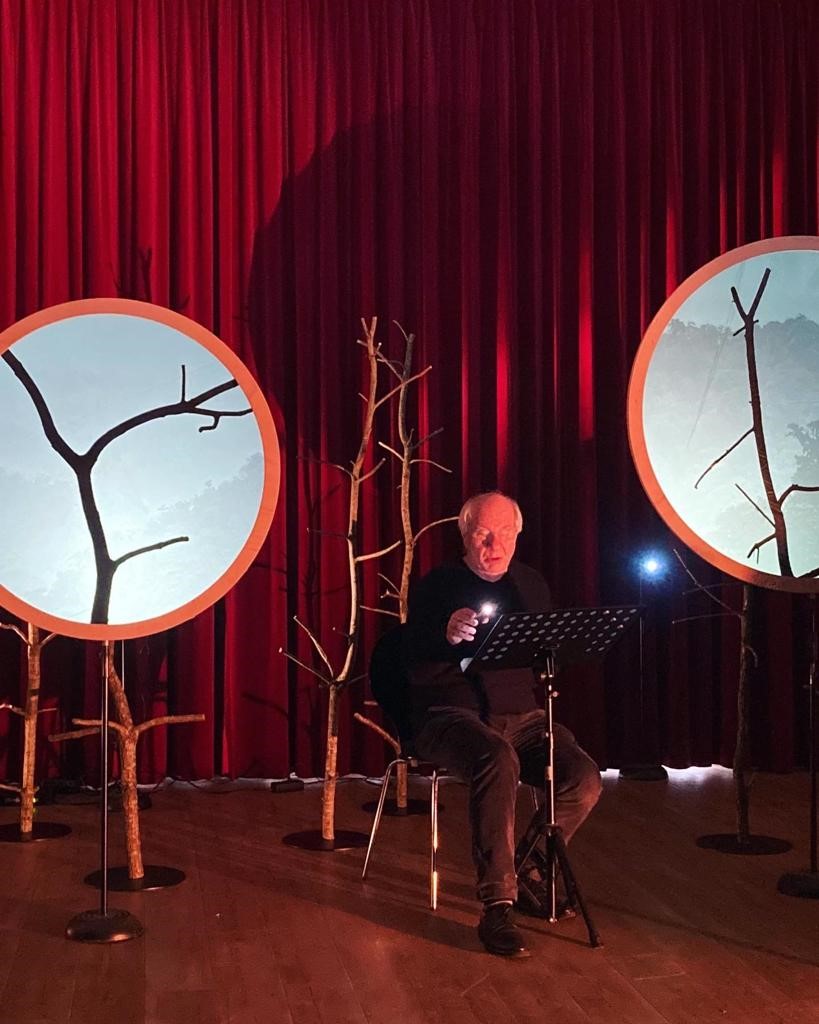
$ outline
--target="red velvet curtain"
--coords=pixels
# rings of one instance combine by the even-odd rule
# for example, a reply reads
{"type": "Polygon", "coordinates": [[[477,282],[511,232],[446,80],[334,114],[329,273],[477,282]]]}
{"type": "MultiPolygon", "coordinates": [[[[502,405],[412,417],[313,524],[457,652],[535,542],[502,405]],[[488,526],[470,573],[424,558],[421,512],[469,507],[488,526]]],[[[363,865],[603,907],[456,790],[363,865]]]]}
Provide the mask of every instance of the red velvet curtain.
{"type": "MultiPolygon", "coordinates": [[[[672,543],[648,505],[631,466],[623,418],[629,367],[645,327],[670,291],[700,264],[737,245],[769,235],[817,232],[817,113],[819,10],[810,0],[107,0],[0,0],[0,328],[41,307],[71,299],[115,294],[169,305],[211,328],[251,366],[274,410],[283,450],[283,487],[273,530],[254,566],[224,602],[173,633],[127,644],[126,681],[138,719],[166,711],[204,711],[208,724],[152,733],[142,751],[142,777],[321,774],[325,694],[278,652],[284,646],[309,662],[312,652],[293,615],[312,625],[337,659],[347,616],[346,566],[337,534],[346,528],[346,481],[327,462],[348,463],[357,448],[364,374],[359,317],[378,315],[381,343],[392,358],[403,350],[393,319],[417,334],[417,367],[432,365],[410,406],[419,437],[441,428],[424,453],[453,471],[418,465],[413,509],[417,525],[454,512],[468,492],[498,486],[518,496],[527,519],[519,553],[546,573],[564,604],[636,600],[632,554],[646,543],[672,543]]],[[[731,759],[739,636],[733,619],[676,620],[708,611],[679,572],[651,590],[642,702],[633,636],[599,669],[582,671],[563,687],[560,713],[603,764],[616,764],[649,751],[675,766],[731,759]]],[[[790,768],[802,758],[807,600],[766,594],[755,625],[760,664],[753,681],[755,759],[765,767],[790,768]]],[[[96,654],[90,646],[58,639],[45,652],[45,732],[96,706],[96,654]]],[[[398,536],[397,475],[390,463],[364,487],[363,538],[368,551],[398,536]]],[[[374,771],[383,765],[382,745],[351,719],[366,693],[359,682],[343,697],[340,769],[374,771]]],[[[23,662],[17,637],[0,631],[3,699],[17,699],[23,662]]],[[[85,771],[92,750],[41,745],[42,770],[67,774],[85,771]]],[[[425,533],[417,558],[420,571],[457,547],[451,525],[425,533]]],[[[366,603],[379,602],[378,570],[395,574],[395,556],[366,565],[366,603]]],[[[0,720],[5,774],[14,776],[18,726],[0,720]]],[[[362,657],[388,619],[365,612],[362,657]]],[[[378,417],[378,438],[395,443],[391,412],[378,417]]],[[[717,576],[687,554],[688,565],[708,584],[717,576]]]]}

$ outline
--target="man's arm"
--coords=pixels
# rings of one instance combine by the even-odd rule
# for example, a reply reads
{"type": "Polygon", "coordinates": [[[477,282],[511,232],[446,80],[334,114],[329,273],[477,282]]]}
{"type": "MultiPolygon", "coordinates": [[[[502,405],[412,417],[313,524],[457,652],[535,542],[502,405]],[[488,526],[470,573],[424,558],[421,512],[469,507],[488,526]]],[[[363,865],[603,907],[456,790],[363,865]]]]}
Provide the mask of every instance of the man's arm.
{"type": "Polygon", "coordinates": [[[447,600],[441,572],[434,570],[415,585],[410,592],[407,622],[404,633],[403,655],[405,663],[409,665],[425,662],[436,662],[453,660],[454,647],[446,639],[447,625],[453,611],[451,595],[447,600]]]}

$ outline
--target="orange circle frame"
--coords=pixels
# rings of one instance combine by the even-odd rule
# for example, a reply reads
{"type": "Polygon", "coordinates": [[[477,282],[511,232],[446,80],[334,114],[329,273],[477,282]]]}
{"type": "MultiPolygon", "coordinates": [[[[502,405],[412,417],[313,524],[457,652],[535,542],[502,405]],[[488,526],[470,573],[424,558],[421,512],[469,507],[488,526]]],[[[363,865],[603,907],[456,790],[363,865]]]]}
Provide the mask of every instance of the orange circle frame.
{"type": "Polygon", "coordinates": [[[78,316],[93,314],[115,314],[135,316],[162,324],[178,331],[203,347],[222,363],[233,376],[250,402],[262,439],[264,466],[264,480],[258,514],[242,549],[225,572],[195,598],[160,616],[128,623],[108,624],[84,623],[52,615],[20,599],[0,584],[0,604],[17,617],[62,635],[91,640],[122,640],[153,634],[176,626],[208,608],[232,588],[252,563],[270,528],[277,503],[280,481],[280,452],[273,417],[262,391],[245,365],[229,347],[203,326],[182,315],[165,308],[141,301],[113,298],[97,298],[68,302],[43,309],[15,323],[0,334],[0,355],[28,334],[47,325],[78,316]]]}
{"type": "Polygon", "coordinates": [[[807,593],[819,591],[819,577],[784,577],[756,570],[722,554],[691,529],[677,512],[663,491],[656,477],[648,455],[643,426],[643,401],[647,373],[655,350],[668,324],[684,302],[705,283],[726,269],[750,258],[775,252],[799,250],[819,250],[819,236],[782,236],[748,244],[732,250],[706,264],[682,283],[665,302],[650,324],[635,357],[628,388],[627,409],[628,436],[633,459],[641,482],[656,511],[676,535],[694,551],[717,568],[746,582],[782,591],[807,593]]]}

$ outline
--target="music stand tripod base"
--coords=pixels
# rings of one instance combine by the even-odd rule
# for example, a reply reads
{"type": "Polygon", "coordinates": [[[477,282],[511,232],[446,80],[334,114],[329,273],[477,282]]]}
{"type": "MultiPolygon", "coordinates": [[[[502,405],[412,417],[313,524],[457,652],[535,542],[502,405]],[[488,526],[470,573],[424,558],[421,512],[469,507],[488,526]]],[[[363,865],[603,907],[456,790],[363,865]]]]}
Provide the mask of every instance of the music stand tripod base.
{"type": "Polygon", "coordinates": [[[628,607],[561,609],[550,612],[513,613],[500,616],[469,665],[473,670],[477,665],[487,669],[531,667],[544,684],[545,702],[545,751],[544,806],[536,812],[515,851],[515,866],[519,886],[534,899],[550,922],[557,922],[556,878],[562,877],[569,906],[581,912],[587,929],[590,947],[599,948],[602,942],[588,911],[570,865],[562,830],[556,821],[553,701],[559,695],[554,688],[557,653],[593,658],[604,654],[636,617],[638,608],[628,607]],[[524,870],[531,860],[538,869],[546,886],[546,901],[533,893],[524,870]],[[545,851],[540,849],[541,840],[545,845],[545,851]]]}

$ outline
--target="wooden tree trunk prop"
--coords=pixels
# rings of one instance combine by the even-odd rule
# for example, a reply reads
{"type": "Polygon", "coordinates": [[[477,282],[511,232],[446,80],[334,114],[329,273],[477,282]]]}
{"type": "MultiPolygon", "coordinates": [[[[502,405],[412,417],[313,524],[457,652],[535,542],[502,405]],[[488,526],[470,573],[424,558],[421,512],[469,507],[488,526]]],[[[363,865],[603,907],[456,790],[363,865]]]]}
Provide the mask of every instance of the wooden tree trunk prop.
{"type": "MultiPolygon", "coordinates": [[[[819,487],[792,483],[779,494],[775,489],[766,438],[756,352],[756,315],[771,274],[770,268],[765,268],[750,307],[746,310],[735,287],[730,288],[731,298],[743,325],[734,335],[744,335],[751,416],[751,426],[707,467],[694,484],[695,489],[708,474],[749,437],[753,437],[767,509],[738,483],[734,485],[773,530],[752,545],[747,554],[748,559],[755,554],[758,560],[762,547],[773,541],[776,549],[779,571],[782,577],[794,577],[789,546],[787,524],[783,506],[790,495],[796,492],[818,492],[819,487]]],[[[733,766],[736,795],[737,828],[736,845],[741,852],[779,852],[790,847],[781,840],[751,835],[749,821],[749,789],[751,784],[749,675],[750,658],[756,663],[756,657],[748,642],[749,625],[752,609],[751,587],[746,584],[743,588],[741,623],[741,654],[737,704],[737,738],[733,766]]],[[[819,575],[819,569],[802,575],[809,576],[819,575]]],[[[725,837],[705,837],[717,840],[725,837]]]]}
{"type": "Polygon", "coordinates": [[[737,730],[733,762],[733,776],[735,787],[736,832],[732,834],[703,835],[696,840],[699,846],[731,853],[779,853],[790,849],[791,844],[780,839],[762,835],[752,835],[750,829],[750,792],[753,776],[750,748],[750,718],[751,714],[750,685],[751,668],[758,665],[757,655],[751,643],[755,596],[755,587],[744,583],[741,611],[737,611],[713,593],[713,589],[703,586],[686,565],[676,549],[674,554],[697,589],[724,610],[712,614],[696,615],[674,621],[679,622],[726,616],[738,619],[740,626],[740,660],[737,693],[737,730]]]}
{"type": "MultiPolygon", "coordinates": [[[[205,721],[204,714],[170,715],[158,716],[135,726],[123,683],[114,666],[114,660],[112,655],[108,660],[109,668],[107,681],[117,720],[111,720],[108,725],[116,734],[120,764],[120,783],[122,791],[124,827],[128,874],[130,880],[137,882],[145,876],[141,847],[137,777],[137,754],[139,738],[148,730],[163,725],[171,725],[205,721]]],[[[53,742],[80,738],[99,733],[101,723],[99,719],[87,719],[73,718],[72,722],[81,728],[69,732],[57,734],[50,737],[53,742]]],[[[108,646],[113,641],[104,641],[108,646]]]]}
{"type": "MultiPolygon", "coordinates": [[[[367,610],[396,617],[401,624],[407,621],[409,584],[414,560],[415,547],[421,535],[435,526],[458,519],[454,516],[437,519],[415,532],[411,516],[411,496],[412,466],[424,462],[449,474],[452,470],[436,461],[418,456],[419,450],[442,431],[441,427],[420,440],[414,440],[414,429],[407,425],[407,407],[410,384],[426,376],[431,371],[431,365],[416,374],[411,373],[415,337],[399,326],[405,343],[404,359],[400,363],[388,359],[380,352],[378,358],[398,380],[398,399],[396,417],[396,430],[401,450],[397,450],[381,441],[379,445],[400,462],[400,510],[402,529],[402,546],[403,554],[400,581],[397,587],[385,574],[380,574],[388,588],[382,596],[397,601],[398,611],[362,606],[367,610]]],[[[406,812],[408,791],[407,764],[401,763],[396,768],[396,806],[399,812],[406,812]]],[[[366,717],[356,714],[357,719],[387,739],[398,755],[400,751],[400,743],[366,717]]]]}
{"type": "Polygon", "coordinates": [[[373,553],[359,553],[359,519],[361,486],[383,466],[383,459],[365,472],[365,461],[370,448],[375,411],[398,392],[399,388],[394,388],[381,397],[377,397],[378,381],[379,347],[375,340],[377,317],[368,322],[362,320],[365,338],[357,342],[366,349],[369,371],[368,393],[361,396],[365,404],[360,445],[350,469],[335,463],[328,463],[346,475],[350,482],[347,531],[344,536],[347,552],[349,587],[349,612],[342,665],[335,669],[324,647],[312,629],[296,617],[295,621],[308,636],[326,671],[309,666],[290,653],[280,648],[280,652],[300,667],[314,676],[328,692],[325,764],[322,797],[321,837],[323,848],[333,850],[335,843],[335,801],[337,780],[338,724],[338,702],[340,694],[349,684],[357,650],[361,607],[361,563],[384,555],[398,546],[399,540],[373,553]]]}
{"type": "MultiPolygon", "coordinates": [[[[42,650],[55,634],[51,633],[42,638],[38,627],[28,622],[26,634],[15,625],[0,623],[0,628],[12,630],[20,637],[26,646],[27,656],[27,677],[25,702],[23,708],[5,703],[2,707],[23,718],[24,733],[21,781],[19,787],[0,783],[0,788],[20,794],[20,813],[19,824],[21,841],[30,841],[33,836],[33,825],[36,790],[35,779],[36,746],[41,674],[41,658],[42,650]]],[[[47,707],[44,712],[56,710],[47,707]]]]}
{"type": "Polygon", "coordinates": [[[751,836],[749,816],[751,773],[752,768],[750,750],[750,670],[754,655],[750,644],[751,622],[754,594],[752,585],[743,584],[741,620],[741,648],[737,700],[737,734],[733,764],[733,776],[735,784],[736,801],[737,843],[741,846],[749,845],[751,836]]]}
{"type": "MultiPolygon", "coordinates": [[[[751,413],[751,426],[704,470],[694,485],[696,489],[705,476],[729,455],[748,437],[754,437],[758,465],[767,504],[767,512],[739,483],[734,484],[742,495],[767,522],[773,531],[750,546],[747,558],[755,554],[758,560],[761,549],[772,540],[775,544],[780,574],[784,577],[794,577],[791,559],[784,505],[787,499],[795,492],[819,492],[819,485],[807,485],[792,483],[779,494],[775,490],[764,426],[761,393],[757,366],[755,328],[757,322],[756,314],[771,273],[766,267],[750,307],[746,311],[736,289],[731,287],[731,297],[744,326],[734,334],[744,334],[751,413]]],[[[819,576],[819,567],[801,575],[805,577],[819,576]]]]}

